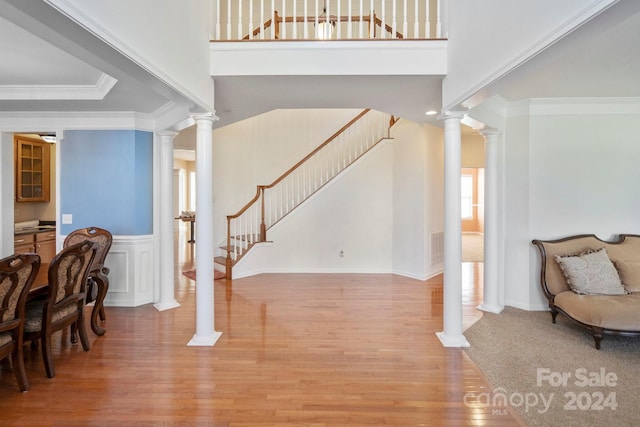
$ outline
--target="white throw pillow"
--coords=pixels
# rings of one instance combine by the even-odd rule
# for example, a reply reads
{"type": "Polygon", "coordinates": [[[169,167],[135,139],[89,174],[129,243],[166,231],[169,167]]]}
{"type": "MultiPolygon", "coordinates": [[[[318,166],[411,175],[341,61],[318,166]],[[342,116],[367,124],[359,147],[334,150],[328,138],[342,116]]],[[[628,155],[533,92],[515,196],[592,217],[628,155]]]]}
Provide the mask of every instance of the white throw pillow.
{"type": "Polygon", "coordinates": [[[583,253],[575,256],[556,256],[555,258],[561,268],[569,286],[573,291],[579,294],[594,295],[618,295],[625,294],[626,292],[621,282],[618,272],[608,256],[605,248],[600,249],[592,252],[583,253]]]}

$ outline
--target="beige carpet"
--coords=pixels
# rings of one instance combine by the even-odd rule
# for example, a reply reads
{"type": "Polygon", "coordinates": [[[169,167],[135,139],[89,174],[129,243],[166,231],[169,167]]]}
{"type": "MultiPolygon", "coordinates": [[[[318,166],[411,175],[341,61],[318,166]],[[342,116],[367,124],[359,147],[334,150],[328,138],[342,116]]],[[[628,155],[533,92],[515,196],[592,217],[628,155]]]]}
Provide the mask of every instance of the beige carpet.
{"type": "Polygon", "coordinates": [[[473,233],[462,233],[462,262],[483,262],[484,246],[484,239],[483,234],[473,233]]]}
{"type": "MultiPolygon", "coordinates": [[[[495,388],[501,390],[511,402],[511,406],[529,426],[640,426],[640,407],[638,395],[640,391],[640,338],[628,338],[607,336],[602,340],[602,350],[596,350],[589,332],[559,314],[557,324],[552,324],[549,312],[530,312],[508,307],[500,315],[484,313],[483,317],[466,331],[465,335],[471,345],[466,352],[484,373],[495,388]]],[[[498,390],[480,397],[480,409],[491,413],[495,408],[490,399],[481,400],[481,397],[496,397],[498,390]]]]}

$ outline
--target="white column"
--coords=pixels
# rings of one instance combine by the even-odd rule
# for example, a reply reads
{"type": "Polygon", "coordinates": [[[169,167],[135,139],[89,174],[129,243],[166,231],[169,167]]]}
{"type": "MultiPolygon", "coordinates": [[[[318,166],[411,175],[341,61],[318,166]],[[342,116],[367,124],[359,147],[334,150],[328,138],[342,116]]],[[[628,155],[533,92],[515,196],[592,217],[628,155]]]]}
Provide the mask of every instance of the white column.
{"type": "Polygon", "coordinates": [[[222,333],[215,331],[213,258],[214,254],[213,216],[213,139],[213,122],[219,118],[212,114],[194,116],[197,125],[196,134],[196,272],[196,333],[188,344],[190,346],[213,346],[222,333]]]}
{"type": "Polygon", "coordinates": [[[175,298],[174,269],[174,230],[173,207],[173,141],[178,132],[167,131],[158,133],[160,153],[159,172],[159,215],[160,271],[159,283],[160,289],[159,301],[154,306],[159,312],[181,306],[175,298]]]}
{"type": "Polygon", "coordinates": [[[470,346],[462,332],[462,287],[461,224],[461,120],[463,116],[462,113],[448,112],[443,115],[444,123],[444,191],[445,202],[444,211],[444,281],[443,304],[443,331],[436,334],[445,347],[466,347],[470,346]]]}
{"type": "MultiPolygon", "coordinates": [[[[4,230],[0,235],[0,258],[7,257],[14,253],[14,234],[13,236],[15,199],[14,192],[14,148],[13,133],[0,132],[0,230],[4,230]],[[11,233],[3,232],[11,229],[11,233]]],[[[59,227],[57,232],[59,233],[59,227]]]]}
{"type": "Polygon", "coordinates": [[[505,308],[499,304],[498,275],[498,206],[497,200],[498,182],[497,174],[498,158],[498,151],[497,147],[499,134],[498,130],[486,129],[481,132],[485,139],[485,189],[484,212],[485,223],[484,230],[484,277],[483,302],[477,308],[481,310],[494,313],[499,313],[505,308]]]}

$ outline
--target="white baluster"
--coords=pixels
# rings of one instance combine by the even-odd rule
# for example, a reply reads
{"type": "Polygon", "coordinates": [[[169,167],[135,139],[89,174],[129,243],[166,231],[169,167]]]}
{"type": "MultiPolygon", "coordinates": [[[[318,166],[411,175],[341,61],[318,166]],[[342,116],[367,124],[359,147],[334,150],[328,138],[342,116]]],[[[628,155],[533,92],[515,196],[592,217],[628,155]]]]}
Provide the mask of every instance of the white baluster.
{"type": "MultiPolygon", "coordinates": [[[[232,239],[232,243],[233,247],[232,251],[234,256],[233,257],[234,260],[236,260],[238,256],[238,250],[237,239],[232,239]]],[[[232,226],[233,231],[232,235],[237,237],[237,219],[234,219],[233,222],[233,228],[232,226]]]]}
{"type": "Polygon", "coordinates": [[[216,21],[215,38],[216,40],[220,40],[221,32],[220,27],[221,23],[220,18],[220,4],[221,0],[217,0],[216,3],[216,21]]]}
{"type": "Polygon", "coordinates": [[[227,40],[231,40],[231,0],[228,0],[227,3],[227,29],[226,27],[227,40]]]}
{"type": "Polygon", "coordinates": [[[353,36],[352,19],[352,0],[348,0],[348,31],[347,38],[352,40],[353,36]]]}
{"type": "Polygon", "coordinates": [[[337,0],[337,6],[336,13],[337,19],[336,23],[337,31],[337,39],[341,39],[341,22],[340,18],[341,12],[341,0],[337,0]]]}
{"type": "MultiPolygon", "coordinates": [[[[419,9],[418,4],[419,0],[414,0],[415,9],[414,12],[415,17],[414,20],[414,38],[419,38],[419,17],[418,19],[419,13],[419,9]]],[[[426,3],[426,7],[428,7],[428,0],[426,3]]]]}
{"type": "Polygon", "coordinates": [[[280,213],[278,217],[278,221],[281,217],[282,218],[284,210],[286,199],[286,193],[284,187],[284,185],[282,185],[281,193],[280,195],[281,199],[280,208],[280,213]]]}
{"type": "Polygon", "coordinates": [[[441,15],[441,1],[437,0],[437,15],[436,30],[436,34],[437,38],[442,38],[442,34],[441,15]]]}
{"type": "Polygon", "coordinates": [[[313,36],[317,38],[317,33],[319,26],[319,21],[318,16],[319,18],[318,0],[315,0],[315,23],[314,27],[316,34],[313,36]]]}
{"type": "Polygon", "coordinates": [[[360,0],[359,5],[359,38],[362,39],[363,37],[363,19],[364,15],[363,4],[363,0],[360,0]]]}
{"type": "Polygon", "coordinates": [[[281,37],[282,41],[287,39],[286,34],[286,1],[282,0],[282,9],[281,18],[283,19],[281,27],[281,37]]]}
{"type": "Polygon", "coordinates": [[[253,33],[254,24],[253,23],[253,1],[249,1],[249,39],[253,39],[254,38],[253,33]]]}
{"type": "MultiPolygon", "coordinates": [[[[396,0],[392,0],[392,31],[391,38],[396,38],[397,30],[397,21],[396,6],[397,8],[396,0]]],[[[384,26],[384,21],[383,24],[384,26]]]]}
{"type": "Polygon", "coordinates": [[[260,0],[260,24],[259,35],[259,39],[264,39],[264,21],[265,23],[264,16],[264,0],[260,0]]]}
{"type": "Polygon", "coordinates": [[[293,5],[293,26],[292,37],[293,39],[297,39],[297,24],[296,20],[297,14],[297,1],[294,0],[293,5]]]}
{"type": "Polygon", "coordinates": [[[381,23],[381,28],[380,30],[381,34],[381,38],[385,39],[386,37],[386,0],[382,0],[382,4],[381,23]]]}
{"type": "Polygon", "coordinates": [[[238,20],[237,39],[240,40],[242,39],[242,0],[238,0],[238,20]]]}
{"type": "Polygon", "coordinates": [[[431,33],[430,12],[430,6],[431,0],[430,0],[426,2],[426,13],[425,34],[425,38],[429,39],[430,37],[431,39],[431,33]]]}
{"type": "Polygon", "coordinates": [[[308,25],[307,21],[308,17],[308,1],[305,1],[304,4],[304,22],[303,26],[304,32],[304,39],[308,39],[308,25]]]}
{"type": "Polygon", "coordinates": [[[404,16],[403,21],[403,32],[402,30],[403,37],[408,37],[408,27],[407,4],[407,0],[404,0],[404,4],[403,13],[404,16]]]}

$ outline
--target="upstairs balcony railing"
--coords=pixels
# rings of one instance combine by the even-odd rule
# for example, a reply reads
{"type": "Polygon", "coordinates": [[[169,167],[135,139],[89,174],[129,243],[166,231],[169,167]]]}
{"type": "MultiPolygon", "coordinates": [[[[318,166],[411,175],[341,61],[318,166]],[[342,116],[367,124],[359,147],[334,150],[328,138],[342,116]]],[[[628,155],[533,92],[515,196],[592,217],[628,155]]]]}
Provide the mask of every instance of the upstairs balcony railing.
{"type": "Polygon", "coordinates": [[[213,0],[213,38],[217,41],[246,40],[319,40],[420,39],[437,39],[446,38],[443,27],[442,2],[447,0],[213,0]]]}

